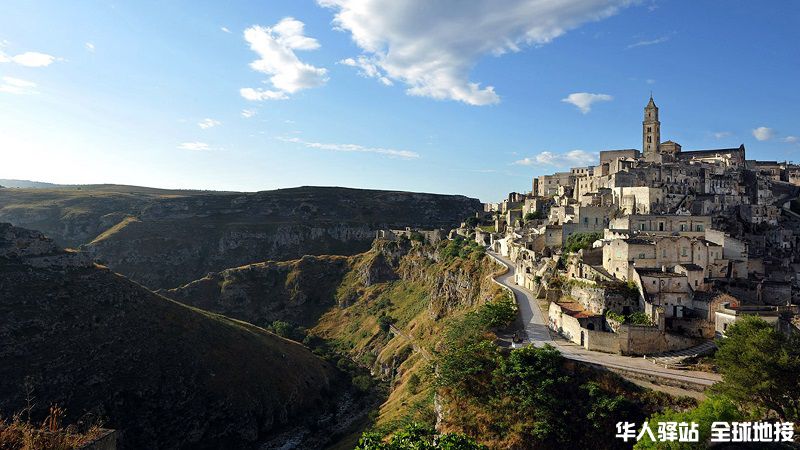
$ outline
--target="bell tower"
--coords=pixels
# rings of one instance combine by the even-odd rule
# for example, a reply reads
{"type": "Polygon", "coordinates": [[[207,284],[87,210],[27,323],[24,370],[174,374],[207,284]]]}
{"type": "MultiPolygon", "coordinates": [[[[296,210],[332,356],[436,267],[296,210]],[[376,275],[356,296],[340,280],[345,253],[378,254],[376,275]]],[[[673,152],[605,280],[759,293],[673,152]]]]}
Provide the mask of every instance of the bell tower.
{"type": "Polygon", "coordinates": [[[654,161],[659,152],[660,134],[660,122],[658,116],[658,108],[655,104],[651,93],[649,101],[644,110],[643,131],[643,145],[642,149],[645,160],[650,161],[654,161]]]}

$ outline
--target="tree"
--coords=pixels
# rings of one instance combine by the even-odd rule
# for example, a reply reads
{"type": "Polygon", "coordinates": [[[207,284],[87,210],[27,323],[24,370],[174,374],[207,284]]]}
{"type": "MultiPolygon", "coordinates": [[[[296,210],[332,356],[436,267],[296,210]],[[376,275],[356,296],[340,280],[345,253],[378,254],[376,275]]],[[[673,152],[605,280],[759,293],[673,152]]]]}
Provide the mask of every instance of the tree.
{"type": "Polygon", "coordinates": [[[715,391],[729,397],[743,409],[763,417],[766,412],[772,411],[783,421],[796,421],[800,420],[800,339],[796,334],[788,338],[762,319],[754,316],[745,316],[738,320],[725,331],[727,337],[718,341],[719,349],[716,354],[715,360],[723,377],[723,381],[713,386],[715,391]]]}
{"type": "Polygon", "coordinates": [[[476,227],[479,223],[479,219],[476,217],[470,217],[465,220],[465,224],[469,227],[472,228],[476,227]]]}
{"type": "Polygon", "coordinates": [[[559,443],[568,442],[572,426],[581,420],[574,416],[577,412],[572,398],[574,387],[573,382],[563,369],[563,355],[551,345],[540,348],[529,346],[513,350],[507,358],[501,359],[494,373],[495,391],[507,398],[513,399],[512,406],[516,413],[526,418],[527,433],[530,439],[546,448],[555,447],[559,443]]]}
{"type": "Polygon", "coordinates": [[[386,333],[390,331],[391,324],[392,325],[395,321],[395,319],[390,316],[386,315],[381,315],[378,319],[379,326],[380,330],[386,333]]]}
{"type": "Polygon", "coordinates": [[[491,302],[486,303],[477,311],[483,324],[488,328],[500,328],[508,326],[517,317],[517,306],[514,300],[507,294],[499,299],[491,302]]]}
{"type": "Polygon", "coordinates": [[[694,423],[698,425],[699,438],[697,443],[679,442],[652,442],[647,435],[635,445],[634,449],[664,449],[697,450],[706,449],[711,435],[711,424],[718,421],[729,422],[742,420],[743,416],[730,399],[719,396],[711,396],[696,407],[686,411],[678,411],[671,409],[652,416],[648,421],[651,429],[655,433],[658,428],[658,422],[679,422],[694,423]]]}
{"type": "Polygon", "coordinates": [[[372,432],[364,433],[354,450],[487,450],[486,446],[479,444],[473,439],[463,434],[449,433],[438,435],[432,427],[416,423],[412,423],[396,433],[388,440],[379,434],[372,432]]]}
{"type": "Polygon", "coordinates": [[[443,344],[443,348],[437,359],[436,382],[438,386],[448,388],[457,396],[467,396],[475,398],[482,398],[490,394],[491,376],[492,372],[496,366],[499,354],[497,345],[487,337],[485,327],[478,313],[473,312],[453,321],[445,328],[443,344]]]}

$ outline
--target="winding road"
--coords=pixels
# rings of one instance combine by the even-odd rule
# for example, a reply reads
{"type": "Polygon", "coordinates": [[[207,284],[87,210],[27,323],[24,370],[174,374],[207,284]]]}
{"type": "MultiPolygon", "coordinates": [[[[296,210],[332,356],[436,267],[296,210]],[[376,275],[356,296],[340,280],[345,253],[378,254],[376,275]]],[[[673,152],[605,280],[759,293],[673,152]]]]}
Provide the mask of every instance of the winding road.
{"type": "Polygon", "coordinates": [[[708,387],[722,379],[718,374],[697,371],[679,370],[664,368],[657,365],[650,361],[640,357],[633,357],[590,351],[565,339],[552,336],[547,326],[547,322],[532,292],[514,283],[515,266],[513,261],[489,250],[488,254],[497,261],[508,268],[507,272],[496,277],[495,281],[511,290],[514,294],[524,326],[527,337],[523,345],[533,345],[539,347],[549,344],[556,348],[568,359],[604,367],[621,374],[627,373],[635,378],[639,377],[654,378],[673,381],[677,384],[688,384],[697,387],[708,387]]]}

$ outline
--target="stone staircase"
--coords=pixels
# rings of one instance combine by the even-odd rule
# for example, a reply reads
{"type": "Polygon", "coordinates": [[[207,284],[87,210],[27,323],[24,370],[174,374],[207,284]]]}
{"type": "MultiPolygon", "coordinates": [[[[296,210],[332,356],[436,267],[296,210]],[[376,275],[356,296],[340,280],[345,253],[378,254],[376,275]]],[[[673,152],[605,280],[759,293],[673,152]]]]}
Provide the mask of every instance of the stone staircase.
{"type": "Polygon", "coordinates": [[[716,348],[714,341],[707,341],[702,344],[682,350],[659,353],[645,356],[645,359],[652,361],[653,363],[666,368],[679,369],[686,368],[685,361],[690,358],[707,355],[713,352],[716,348]]]}

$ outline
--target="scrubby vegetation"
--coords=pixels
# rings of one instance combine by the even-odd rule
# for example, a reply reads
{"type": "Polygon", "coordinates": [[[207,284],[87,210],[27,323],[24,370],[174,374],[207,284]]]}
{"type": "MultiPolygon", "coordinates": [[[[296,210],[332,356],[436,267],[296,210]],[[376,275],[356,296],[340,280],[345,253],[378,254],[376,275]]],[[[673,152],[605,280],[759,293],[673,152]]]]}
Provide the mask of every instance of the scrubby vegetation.
{"type": "Polygon", "coordinates": [[[605,313],[607,318],[616,321],[620,323],[627,323],[633,325],[644,325],[649,326],[653,325],[652,319],[645,313],[640,311],[625,315],[610,310],[605,313]]]}
{"type": "Polygon", "coordinates": [[[563,246],[563,251],[571,253],[577,252],[582,249],[589,249],[595,241],[602,239],[602,233],[598,232],[591,233],[576,233],[568,236],[563,246]]]}
{"type": "Polygon", "coordinates": [[[451,433],[439,434],[430,426],[415,423],[407,426],[402,430],[390,436],[384,436],[379,433],[364,433],[354,450],[489,450],[486,446],[478,444],[474,439],[459,433],[451,433]]]}
{"type": "Polygon", "coordinates": [[[670,409],[651,417],[648,422],[650,428],[655,432],[658,428],[658,422],[696,423],[698,427],[699,442],[695,443],[681,442],[654,442],[646,435],[635,445],[634,449],[649,449],[702,450],[707,448],[710,435],[711,424],[718,421],[729,422],[738,421],[744,419],[734,403],[725,397],[710,397],[695,408],[681,411],[670,409]]]}
{"type": "Polygon", "coordinates": [[[612,310],[608,310],[607,312],[606,310],[605,316],[609,319],[620,323],[624,323],[626,318],[623,314],[616,313],[616,312],[612,310]]]}
{"type": "Polygon", "coordinates": [[[30,410],[15,415],[9,420],[0,419],[0,450],[69,450],[78,449],[100,437],[103,431],[99,423],[86,426],[82,429],[75,425],[64,426],[62,422],[65,410],[57,406],[52,406],[47,416],[40,426],[32,423],[30,417],[30,410]]]}
{"type": "Polygon", "coordinates": [[[485,248],[473,240],[468,240],[458,236],[452,240],[442,242],[443,247],[440,252],[441,256],[447,261],[451,261],[456,258],[470,259],[479,260],[485,256],[485,248]]]}
{"type": "Polygon", "coordinates": [[[579,448],[596,447],[609,448],[626,447],[623,443],[614,439],[613,430],[620,417],[639,421],[649,412],[658,410],[664,402],[663,398],[642,393],[611,375],[596,373],[585,367],[566,361],[555,348],[548,346],[541,348],[530,346],[509,351],[503,350],[494,343],[495,337],[483,317],[485,306],[452,322],[445,329],[443,347],[438,354],[436,380],[445,413],[442,430],[463,432],[494,448],[561,448],[572,446],[579,448]]]}
{"type": "MultiPolygon", "coordinates": [[[[442,339],[442,329],[452,318],[467,315],[479,321],[481,328],[502,328],[516,318],[516,304],[488,277],[499,269],[490,259],[472,256],[475,247],[462,238],[436,245],[386,242],[377,243],[373,251],[386,255],[384,261],[391,262],[395,275],[387,274],[386,280],[365,285],[361,274],[368,272],[366,264],[377,259],[367,255],[353,266],[353,270],[346,276],[337,293],[342,308],[336,308],[325,314],[311,333],[323,340],[337,355],[373,372],[380,381],[377,388],[386,388],[385,401],[375,413],[368,427],[369,431],[383,437],[400,433],[414,422],[431,428],[435,423],[434,399],[437,388],[434,384],[436,367],[435,354],[442,339]],[[389,324],[394,325],[399,333],[388,332],[389,324]],[[399,260],[387,255],[405,254],[399,260]]],[[[349,449],[355,445],[360,434],[353,437],[349,449]]]]}
{"type": "Polygon", "coordinates": [[[542,219],[544,218],[544,214],[538,211],[536,211],[534,212],[530,212],[525,214],[524,219],[525,222],[542,219]]]}
{"type": "Polygon", "coordinates": [[[651,428],[655,429],[655,424],[660,421],[694,422],[699,424],[699,442],[695,444],[685,443],[653,443],[648,439],[638,442],[635,449],[663,448],[674,449],[706,449],[712,421],[741,421],[777,420],[783,422],[800,423],[800,379],[797,375],[800,370],[800,336],[787,337],[761,318],[750,316],[745,316],[727,328],[725,338],[718,341],[719,348],[714,357],[714,362],[718,367],[723,379],[712,387],[710,397],[695,408],[684,410],[668,410],[650,417],[651,428]]]}

